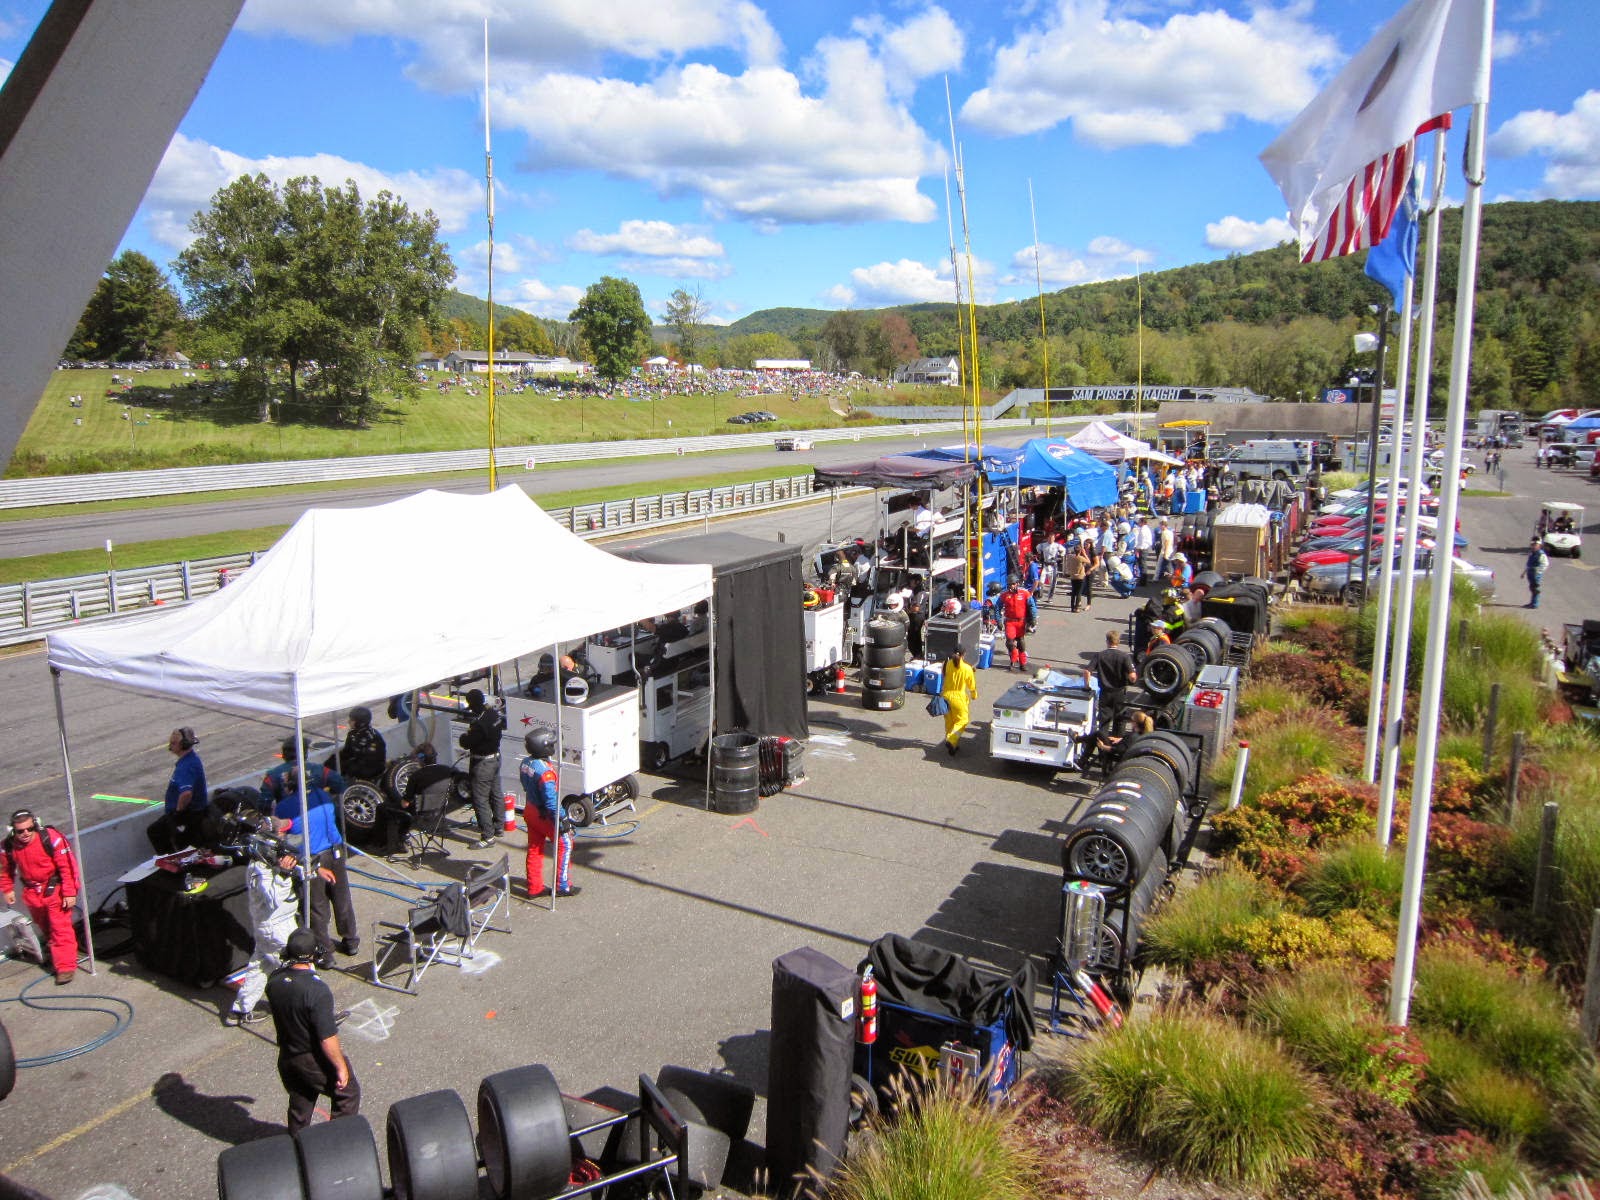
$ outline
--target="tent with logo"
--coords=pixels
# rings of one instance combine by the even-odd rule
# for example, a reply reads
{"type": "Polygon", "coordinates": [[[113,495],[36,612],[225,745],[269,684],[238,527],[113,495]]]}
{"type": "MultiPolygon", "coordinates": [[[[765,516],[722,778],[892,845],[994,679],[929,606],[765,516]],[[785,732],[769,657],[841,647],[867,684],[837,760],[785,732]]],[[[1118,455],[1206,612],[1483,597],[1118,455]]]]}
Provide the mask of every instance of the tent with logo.
{"type": "Polygon", "coordinates": [[[1034,437],[1017,448],[1015,467],[990,476],[995,482],[1063,488],[1066,508],[1075,512],[1116,504],[1119,498],[1118,473],[1115,469],[1064,439],[1034,437]]]}

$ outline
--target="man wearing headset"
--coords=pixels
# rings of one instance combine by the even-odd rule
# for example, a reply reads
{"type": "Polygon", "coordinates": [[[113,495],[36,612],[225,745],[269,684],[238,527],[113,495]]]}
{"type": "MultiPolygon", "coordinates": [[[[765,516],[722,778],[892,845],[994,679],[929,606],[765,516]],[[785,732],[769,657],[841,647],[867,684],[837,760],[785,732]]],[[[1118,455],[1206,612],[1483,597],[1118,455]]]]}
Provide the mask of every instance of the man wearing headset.
{"type": "Polygon", "coordinates": [[[201,825],[210,803],[203,766],[195,748],[199,740],[191,727],[182,727],[171,731],[167,748],[177,758],[164,797],[164,813],[146,829],[150,843],[158,855],[166,855],[197,843],[201,825]]]}
{"type": "Polygon", "coordinates": [[[547,839],[555,838],[556,856],[555,896],[562,897],[575,896],[581,889],[570,884],[571,831],[559,828],[560,805],[558,772],[554,760],[556,741],[554,734],[547,729],[534,729],[523,738],[527,755],[520,763],[519,778],[525,793],[524,814],[528,831],[526,870],[530,899],[550,895],[551,888],[544,886],[544,844],[547,839]]]}
{"type": "Polygon", "coordinates": [[[67,839],[58,830],[41,824],[30,809],[17,809],[11,816],[11,831],[0,844],[0,895],[7,905],[15,905],[18,890],[38,931],[47,939],[52,967],[58,986],[72,982],[77,965],[78,947],[72,914],[78,900],[79,872],[67,839]]]}

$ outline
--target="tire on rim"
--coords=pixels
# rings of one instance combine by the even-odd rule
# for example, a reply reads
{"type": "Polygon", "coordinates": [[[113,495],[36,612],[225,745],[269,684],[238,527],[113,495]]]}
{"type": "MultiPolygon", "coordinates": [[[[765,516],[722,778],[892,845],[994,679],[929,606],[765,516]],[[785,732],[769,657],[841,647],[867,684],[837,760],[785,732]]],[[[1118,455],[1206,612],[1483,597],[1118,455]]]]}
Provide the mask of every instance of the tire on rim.
{"type": "Polygon", "coordinates": [[[457,1092],[446,1088],[397,1101],[389,1109],[386,1128],[387,1156],[395,1200],[478,1200],[478,1157],[466,1106],[457,1092]]]}
{"type": "Polygon", "coordinates": [[[357,1114],[308,1126],[293,1136],[299,1155],[301,1180],[306,1200],[382,1200],[383,1190],[378,1153],[373,1131],[367,1119],[357,1114]]]}
{"type": "Polygon", "coordinates": [[[492,1193],[501,1200],[531,1196],[551,1196],[564,1189],[570,1173],[571,1155],[568,1143],[568,1129],[559,1088],[548,1068],[539,1063],[498,1072],[483,1079],[478,1092],[478,1145],[492,1193]]]}
{"type": "Polygon", "coordinates": [[[360,832],[371,831],[377,824],[377,813],[384,800],[383,794],[376,785],[363,781],[355,781],[347,784],[339,796],[339,800],[347,828],[360,832]]]}
{"type": "Polygon", "coordinates": [[[583,795],[569,795],[562,800],[562,813],[566,822],[577,829],[591,824],[594,817],[594,808],[590,797],[583,795]]]}

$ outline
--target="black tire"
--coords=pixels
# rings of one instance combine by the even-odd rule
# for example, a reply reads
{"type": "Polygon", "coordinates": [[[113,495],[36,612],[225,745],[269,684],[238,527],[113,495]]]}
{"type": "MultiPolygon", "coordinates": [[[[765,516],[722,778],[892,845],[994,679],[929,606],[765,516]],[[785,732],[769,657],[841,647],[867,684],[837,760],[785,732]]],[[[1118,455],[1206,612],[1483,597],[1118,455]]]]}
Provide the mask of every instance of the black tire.
{"type": "Polygon", "coordinates": [[[675,1090],[687,1097],[701,1113],[708,1124],[724,1133],[734,1142],[742,1141],[747,1134],[755,1100],[754,1090],[747,1085],[727,1077],[692,1070],[679,1066],[662,1066],[656,1077],[657,1088],[675,1090]]]}
{"type": "Polygon", "coordinates": [[[1131,740],[1124,753],[1121,763],[1128,764],[1146,758],[1163,762],[1173,773],[1175,787],[1180,793],[1187,792],[1198,777],[1200,762],[1195,747],[1178,734],[1168,731],[1156,731],[1151,733],[1139,735],[1131,740]]]}
{"type": "Polygon", "coordinates": [[[1203,552],[1209,553],[1211,542],[1211,533],[1212,515],[1209,511],[1196,515],[1195,536],[1197,547],[1203,552]]]}
{"type": "Polygon", "coordinates": [[[636,776],[630,774],[597,790],[594,794],[597,808],[624,801],[630,802],[637,801],[640,794],[640,786],[636,776]]]}
{"type": "Polygon", "coordinates": [[[298,1150],[294,1138],[285,1133],[230,1146],[220,1152],[217,1159],[217,1200],[304,1200],[305,1194],[301,1179],[298,1150]]]}
{"type": "Polygon", "coordinates": [[[308,1126],[294,1136],[300,1163],[301,1180],[306,1200],[383,1200],[383,1188],[378,1152],[373,1132],[366,1118],[358,1114],[308,1126]]]}
{"type": "Polygon", "coordinates": [[[552,1196],[564,1189],[570,1174],[571,1162],[566,1118],[559,1088],[549,1070],[544,1065],[534,1064],[495,1073],[483,1079],[478,1092],[478,1146],[493,1195],[502,1200],[519,1200],[523,1197],[552,1196]]]}
{"type": "Polygon", "coordinates": [[[641,744],[641,764],[643,768],[652,772],[657,771],[669,761],[667,744],[662,742],[646,742],[641,744]]]}
{"type": "Polygon", "coordinates": [[[851,1076],[848,1125],[852,1129],[857,1129],[877,1115],[880,1108],[879,1100],[875,1087],[864,1077],[858,1074],[851,1076]]]}
{"type": "Polygon", "coordinates": [[[580,828],[588,825],[594,820],[594,809],[590,800],[587,796],[572,795],[564,798],[562,802],[563,813],[567,823],[576,828],[580,828]]]}
{"type": "Polygon", "coordinates": [[[1272,471],[1272,479],[1279,481],[1288,481],[1289,477],[1288,472],[1280,468],[1272,471]]]}
{"type": "Polygon", "coordinates": [[[1229,640],[1218,633],[1214,628],[1196,626],[1185,629],[1174,643],[1185,648],[1192,647],[1198,650],[1203,660],[1201,667],[1221,664],[1225,661],[1229,640]]]}
{"type": "Polygon", "coordinates": [[[863,687],[881,691],[904,690],[906,670],[903,665],[883,666],[869,666],[863,672],[862,681],[863,687]]]}
{"type": "Polygon", "coordinates": [[[389,1172],[395,1200],[478,1200],[478,1159],[467,1108],[457,1092],[446,1088],[397,1101],[389,1108],[386,1131],[389,1172]]]}
{"type": "Polygon", "coordinates": [[[1085,815],[1068,834],[1062,849],[1063,869],[1069,875],[1108,884],[1125,884],[1141,877],[1158,857],[1165,862],[1165,839],[1171,820],[1171,803],[1131,790],[1119,790],[1109,785],[1096,796],[1085,815]]]}
{"type": "Polygon", "coordinates": [[[861,693],[863,709],[882,711],[896,710],[903,707],[905,694],[903,689],[875,689],[863,686],[861,693]]]}
{"type": "Polygon", "coordinates": [[[1581,548],[1574,545],[1570,556],[1572,559],[1577,560],[1581,558],[1581,548]]]}
{"type": "Polygon", "coordinates": [[[384,798],[378,787],[368,782],[356,781],[348,783],[339,798],[347,828],[363,832],[373,829],[377,823],[377,812],[384,798]]]}
{"type": "Polygon", "coordinates": [[[411,778],[423,765],[412,756],[389,763],[383,774],[382,783],[384,790],[397,802],[402,799],[411,778]]]}
{"type": "Polygon", "coordinates": [[[4,1024],[0,1021],[0,1101],[4,1100],[14,1088],[16,1077],[16,1065],[14,1049],[4,1024]]]}
{"type": "Polygon", "coordinates": [[[867,624],[867,644],[883,647],[903,646],[907,638],[907,625],[903,622],[875,618],[867,624]]]}
{"type": "Polygon", "coordinates": [[[1364,603],[1364,596],[1365,590],[1363,584],[1358,580],[1353,580],[1345,585],[1341,590],[1340,597],[1343,603],[1350,605],[1359,605],[1364,603]]]}
{"type": "Polygon", "coordinates": [[[1177,696],[1192,683],[1196,670],[1194,658],[1184,649],[1170,645],[1161,645],[1145,656],[1140,673],[1140,680],[1145,690],[1159,701],[1167,701],[1177,696]]]}
{"type": "Polygon", "coordinates": [[[866,647],[864,659],[864,669],[882,668],[902,666],[906,659],[906,648],[903,643],[895,646],[879,646],[870,644],[866,647]]]}

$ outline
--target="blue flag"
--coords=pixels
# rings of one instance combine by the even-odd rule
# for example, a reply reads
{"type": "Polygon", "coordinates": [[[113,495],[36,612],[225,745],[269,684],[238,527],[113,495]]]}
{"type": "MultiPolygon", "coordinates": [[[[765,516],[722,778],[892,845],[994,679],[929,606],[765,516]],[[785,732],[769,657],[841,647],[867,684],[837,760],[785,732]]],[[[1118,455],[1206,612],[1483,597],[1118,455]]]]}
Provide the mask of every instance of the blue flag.
{"type": "Polygon", "coordinates": [[[1388,235],[1368,251],[1364,273],[1387,288],[1393,297],[1396,312],[1401,310],[1414,273],[1418,239],[1418,189],[1414,174],[1407,186],[1403,201],[1395,213],[1388,235]]]}

